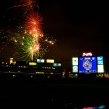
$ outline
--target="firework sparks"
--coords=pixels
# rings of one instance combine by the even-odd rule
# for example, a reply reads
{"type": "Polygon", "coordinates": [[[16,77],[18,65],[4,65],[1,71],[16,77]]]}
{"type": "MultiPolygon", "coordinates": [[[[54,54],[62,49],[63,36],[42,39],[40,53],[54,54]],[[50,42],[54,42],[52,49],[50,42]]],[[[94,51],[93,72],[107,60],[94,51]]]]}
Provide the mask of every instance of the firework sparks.
{"type": "MultiPolygon", "coordinates": [[[[24,25],[20,26],[16,26],[18,27],[11,29],[13,30],[10,30],[8,34],[10,36],[6,36],[5,34],[0,33],[0,36],[2,36],[0,39],[2,40],[9,41],[9,43],[13,43],[13,48],[16,48],[12,50],[14,51],[15,50],[14,58],[17,60],[24,61],[30,61],[35,59],[39,57],[43,57],[47,51],[50,45],[51,46],[55,44],[55,41],[48,38],[45,38],[44,34],[43,36],[42,25],[42,18],[39,14],[39,13],[34,11],[34,6],[35,2],[32,0],[20,0],[20,2],[16,4],[19,4],[12,7],[10,8],[15,8],[19,7],[24,8],[27,13],[25,15],[27,16],[23,17],[27,19],[24,19],[24,25]]],[[[4,44],[5,43],[1,44],[4,45],[4,44]]],[[[4,33],[6,33],[5,31],[4,33]]]]}
{"type": "Polygon", "coordinates": [[[23,8],[27,10],[33,10],[33,7],[35,3],[33,0],[20,0],[19,3],[15,3],[19,5],[15,5],[9,8],[9,9],[18,8],[23,8]]]}
{"type": "Polygon", "coordinates": [[[41,25],[42,23],[42,19],[39,15],[32,12],[33,13],[30,13],[27,17],[26,24],[26,28],[29,33],[34,37],[38,37],[42,36],[42,30],[41,25]]]}
{"type": "MultiPolygon", "coordinates": [[[[26,32],[32,36],[32,40],[33,40],[32,44],[30,48],[32,48],[29,50],[33,52],[30,53],[33,55],[36,53],[39,53],[40,45],[40,40],[43,36],[41,25],[42,21],[42,19],[39,15],[34,13],[35,12],[31,12],[27,17],[26,22],[26,32]]],[[[31,56],[32,58],[34,57],[32,56],[31,56]]]]}
{"type": "Polygon", "coordinates": [[[12,51],[14,52],[13,56],[15,60],[20,61],[30,61],[34,60],[39,57],[42,58],[47,54],[45,53],[47,53],[54,48],[55,44],[55,41],[56,41],[52,36],[44,35],[43,38],[40,39],[39,43],[37,43],[36,39],[30,34],[26,31],[25,33],[25,27],[20,28],[22,27],[20,26],[15,28],[14,28],[8,31],[7,29],[7,31],[5,30],[0,33],[0,37],[1,35],[0,39],[2,43],[1,44],[2,49],[0,49],[2,52],[4,48],[5,50],[10,44],[14,45],[12,47],[12,51]],[[7,38],[6,36],[7,34],[7,38]],[[54,44],[52,44],[53,42],[54,44]]]}

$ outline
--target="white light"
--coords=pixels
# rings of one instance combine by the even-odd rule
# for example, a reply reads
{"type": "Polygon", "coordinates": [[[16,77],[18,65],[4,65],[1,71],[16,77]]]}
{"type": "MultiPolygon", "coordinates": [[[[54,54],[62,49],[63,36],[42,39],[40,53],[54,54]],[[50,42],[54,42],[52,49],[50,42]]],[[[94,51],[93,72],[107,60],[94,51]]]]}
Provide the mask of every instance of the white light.
{"type": "Polygon", "coordinates": [[[54,67],[58,66],[57,63],[52,64],[54,65],[54,67]]]}
{"type": "Polygon", "coordinates": [[[44,63],[46,61],[43,59],[41,59],[41,63],[44,63]]]}
{"type": "Polygon", "coordinates": [[[98,71],[99,73],[103,73],[104,71],[104,65],[98,65],[97,68],[98,66],[98,71]]]}
{"type": "Polygon", "coordinates": [[[78,66],[73,66],[73,72],[78,72],[78,66]]]}
{"type": "Polygon", "coordinates": [[[37,59],[37,62],[40,63],[44,63],[46,61],[43,59],[37,59]]]}
{"type": "Polygon", "coordinates": [[[16,75],[13,75],[14,78],[16,75]]]}
{"type": "Polygon", "coordinates": [[[40,62],[40,59],[37,59],[37,62],[40,62]]]}
{"type": "Polygon", "coordinates": [[[78,65],[78,57],[73,57],[72,60],[72,65],[78,65]]]}

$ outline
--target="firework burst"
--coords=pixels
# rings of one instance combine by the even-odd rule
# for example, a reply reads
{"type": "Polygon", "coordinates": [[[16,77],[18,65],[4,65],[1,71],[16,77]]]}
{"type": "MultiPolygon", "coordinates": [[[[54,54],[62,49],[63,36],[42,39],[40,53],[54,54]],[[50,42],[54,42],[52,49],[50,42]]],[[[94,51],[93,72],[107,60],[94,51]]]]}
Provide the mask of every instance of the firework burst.
{"type": "Polygon", "coordinates": [[[30,34],[18,34],[22,36],[23,37],[18,37],[12,38],[15,40],[13,40],[15,44],[16,48],[15,55],[14,55],[17,61],[18,60],[22,60],[29,61],[34,59],[32,58],[36,58],[38,55],[38,51],[39,49],[34,41],[33,36],[32,38],[30,34]]]}
{"type": "Polygon", "coordinates": [[[27,17],[25,25],[26,23],[26,29],[28,33],[29,31],[29,35],[30,33],[33,37],[37,38],[38,36],[39,38],[44,35],[41,34],[43,34],[42,31],[42,26],[41,28],[42,20],[42,19],[39,15],[32,12],[33,13],[30,13],[27,17]]]}
{"type": "Polygon", "coordinates": [[[20,36],[20,35],[23,37],[18,37],[12,38],[15,40],[13,40],[16,46],[15,58],[18,60],[22,60],[29,61],[36,60],[38,58],[43,58],[45,55],[49,50],[49,49],[53,47],[55,43],[55,40],[52,38],[45,37],[40,40],[40,43],[36,43],[34,40],[34,39],[31,35],[26,33],[27,34],[20,34],[16,36],[20,36]]]}
{"type": "Polygon", "coordinates": [[[41,26],[42,22],[42,18],[37,14],[39,13],[35,14],[34,12],[33,12],[29,13],[29,15],[27,16],[26,23],[26,33],[30,34],[30,37],[31,35],[33,42],[32,40],[32,45],[30,47],[31,54],[32,56],[31,57],[33,61],[33,55],[36,53],[37,54],[41,53],[39,52],[40,48],[40,41],[43,36],[42,27],[41,26]]]}
{"type": "Polygon", "coordinates": [[[20,0],[19,4],[12,7],[10,8],[15,8],[19,7],[20,8],[24,8],[27,13],[25,14],[26,16],[24,17],[24,21],[25,21],[23,25],[24,26],[19,26],[14,29],[9,31],[8,36],[9,34],[9,37],[5,37],[5,34],[2,40],[6,39],[8,40],[9,38],[9,43],[13,43],[14,47],[15,46],[13,50],[15,50],[14,56],[15,60],[24,61],[28,61],[32,60],[32,61],[37,58],[40,57],[40,58],[44,56],[48,50],[48,48],[55,44],[55,40],[50,39],[46,37],[43,35],[42,26],[42,18],[39,14],[38,12],[34,11],[34,6],[35,8],[34,4],[37,4],[32,0],[20,0]]]}

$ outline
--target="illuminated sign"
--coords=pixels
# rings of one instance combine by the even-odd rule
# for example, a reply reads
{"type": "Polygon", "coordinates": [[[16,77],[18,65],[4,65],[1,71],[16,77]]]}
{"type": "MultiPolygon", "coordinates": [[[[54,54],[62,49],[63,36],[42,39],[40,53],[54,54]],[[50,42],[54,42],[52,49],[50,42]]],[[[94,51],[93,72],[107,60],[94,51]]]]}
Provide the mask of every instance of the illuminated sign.
{"type": "Polygon", "coordinates": [[[99,65],[103,65],[103,56],[98,56],[97,58],[97,62],[99,65]]]}
{"type": "Polygon", "coordinates": [[[34,66],[38,64],[35,62],[29,62],[30,67],[31,66],[34,66]]]}
{"type": "Polygon", "coordinates": [[[77,73],[78,71],[78,57],[73,57],[72,60],[72,71],[73,73],[77,73]]]}
{"type": "Polygon", "coordinates": [[[73,68],[72,67],[73,72],[78,72],[78,66],[72,66],[73,68]]]}
{"type": "Polygon", "coordinates": [[[73,57],[72,60],[72,65],[78,65],[78,57],[73,57]]]}
{"type": "Polygon", "coordinates": [[[104,65],[103,60],[103,56],[98,56],[97,58],[97,62],[98,66],[97,64],[98,73],[103,73],[104,71],[104,65]]]}
{"type": "Polygon", "coordinates": [[[76,73],[74,72],[85,73],[104,73],[104,65],[103,56],[92,56],[92,53],[90,52],[88,53],[83,53],[83,56],[77,57],[73,57],[72,60],[72,72],[73,72],[76,73]]]}
{"type": "Polygon", "coordinates": [[[83,53],[82,57],[83,56],[92,56],[92,53],[90,52],[88,53],[83,53]]]}
{"type": "Polygon", "coordinates": [[[98,73],[103,73],[104,71],[104,65],[97,65],[98,71],[98,73]]]}
{"type": "Polygon", "coordinates": [[[54,59],[47,59],[46,62],[49,63],[54,63],[54,59]]]}
{"type": "Polygon", "coordinates": [[[85,57],[80,57],[79,60],[79,71],[80,73],[84,72],[82,73],[89,72],[94,72],[92,73],[97,72],[97,67],[96,69],[97,62],[96,61],[96,57],[90,57],[92,56],[88,57],[87,56],[85,57]]]}

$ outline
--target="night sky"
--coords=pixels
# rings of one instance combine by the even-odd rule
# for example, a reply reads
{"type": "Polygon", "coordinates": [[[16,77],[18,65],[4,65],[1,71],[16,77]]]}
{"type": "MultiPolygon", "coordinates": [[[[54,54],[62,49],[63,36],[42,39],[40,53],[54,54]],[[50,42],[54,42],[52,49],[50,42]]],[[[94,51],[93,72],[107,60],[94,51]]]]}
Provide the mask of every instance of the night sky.
{"type": "MultiPolygon", "coordinates": [[[[49,57],[54,58],[63,62],[63,64],[66,68],[70,68],[71,66],[71,58],[74,56],[78,56],[82,55],[83,52],[91,52],[95,55],[103,55],[105,58],[106,67],[108,65],[109,57],[108,37],[109,33],[109,19],[108,4],[103,2],[87,1],[82,1],[62,0],[37,0],[38,5],[35,10],[39,12],[43,19],[43,28],[44,34],[48,34],[50,36],[54,37],[56,40],[55,50],[51,50],[48,55],[49,57]]],[[[7,26],[11,28],[15,28],[14,27],[22,24],[26,13],[23,8],[10,8],[18,4],[20,0],[1,0],[0,7],[0,16],[1,14],[0,21],[0,29],[6,28],[7,26]]],[[[36,1],[34,4],[36,5],[36,1]]]]}

